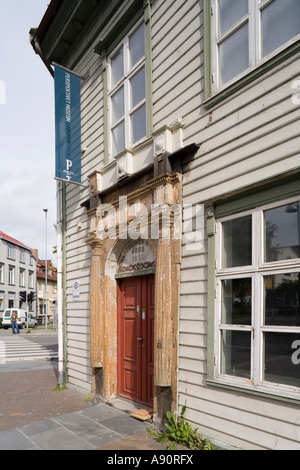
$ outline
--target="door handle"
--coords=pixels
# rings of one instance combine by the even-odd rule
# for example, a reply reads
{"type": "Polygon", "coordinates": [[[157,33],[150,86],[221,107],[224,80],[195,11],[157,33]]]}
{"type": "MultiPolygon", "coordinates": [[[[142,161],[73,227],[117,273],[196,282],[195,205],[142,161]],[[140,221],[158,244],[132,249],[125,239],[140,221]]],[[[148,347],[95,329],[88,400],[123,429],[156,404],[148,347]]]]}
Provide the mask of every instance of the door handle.
{"type": "Polygon", "coordinates": [[[136,339],[139,341],[141,341],[145,339],[144,337],[141,337],[136,339]]]}

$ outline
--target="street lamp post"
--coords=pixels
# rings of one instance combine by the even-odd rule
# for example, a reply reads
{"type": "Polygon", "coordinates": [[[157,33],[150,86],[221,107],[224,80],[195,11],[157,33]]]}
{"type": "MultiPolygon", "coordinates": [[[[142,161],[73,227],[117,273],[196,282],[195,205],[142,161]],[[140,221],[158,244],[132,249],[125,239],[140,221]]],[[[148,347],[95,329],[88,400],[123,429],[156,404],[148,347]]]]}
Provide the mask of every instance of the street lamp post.
{"type": "Polygon", "coordinates": [[[43,210],[45,213],[45,316],[46,314],[45,321],[45,328],[47,331],[47,325],[48,307],[47,288],[47,215],[48,209],[43,209],[43,210]]]}

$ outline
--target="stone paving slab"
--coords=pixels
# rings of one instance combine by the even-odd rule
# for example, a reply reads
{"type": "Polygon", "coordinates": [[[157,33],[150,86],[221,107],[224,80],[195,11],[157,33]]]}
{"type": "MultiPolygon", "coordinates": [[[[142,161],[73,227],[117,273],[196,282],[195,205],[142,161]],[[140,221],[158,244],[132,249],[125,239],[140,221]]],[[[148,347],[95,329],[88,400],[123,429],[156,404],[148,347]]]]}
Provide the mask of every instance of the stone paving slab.
{"type": "MultiPolygon", "coordinates": [[[[147,435],[146,428],[149,427],[149,423],[140,422],[121,411],[113,409],[109,405],[99,404],[91,407],[87,409],[24,425],[17,428],[0,432],[0,450],[27,450],[31,449],[52,450],[109,450],[109,446],[122,449],[132,448],[135,441],[134,435],[140,433],[144,438],[137,441],[140,447],[145,448],[145,443],[147,435]],[[127,437],[131,440],[126,444],[127,437]]],[[[145,449],[151,449],[147,445],[145,449]]]]}

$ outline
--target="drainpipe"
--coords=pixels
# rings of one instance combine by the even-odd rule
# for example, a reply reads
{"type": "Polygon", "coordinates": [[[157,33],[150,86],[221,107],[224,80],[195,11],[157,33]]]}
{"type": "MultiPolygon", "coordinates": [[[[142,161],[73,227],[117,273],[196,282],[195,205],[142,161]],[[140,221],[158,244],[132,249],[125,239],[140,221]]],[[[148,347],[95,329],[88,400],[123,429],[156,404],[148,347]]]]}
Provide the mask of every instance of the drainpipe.
{"type": "Polygon", "coordinates": [[[33,46],[33,47],[36,52],[40,57],[47,68],[54,79],[54,71],[52,68],[50,64],[44,55],[42,51],[39,43],[37,39],[34,39],[33,46]]]}

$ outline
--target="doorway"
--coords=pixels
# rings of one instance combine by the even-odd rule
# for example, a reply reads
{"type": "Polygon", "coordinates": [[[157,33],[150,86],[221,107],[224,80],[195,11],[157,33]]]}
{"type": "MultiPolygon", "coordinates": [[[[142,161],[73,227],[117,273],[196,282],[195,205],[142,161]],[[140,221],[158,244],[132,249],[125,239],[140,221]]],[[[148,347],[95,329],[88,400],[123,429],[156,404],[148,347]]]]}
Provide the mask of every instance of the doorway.
{"type": "Polygon", "coordinates": [[[155,285],[154,274],[135,277],[128,277],[118,281],[118,394],[137,402],[152,406],[153,402],[154,380],[153,381],[154,345],[154,301],[155,285]]]}

